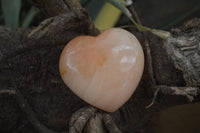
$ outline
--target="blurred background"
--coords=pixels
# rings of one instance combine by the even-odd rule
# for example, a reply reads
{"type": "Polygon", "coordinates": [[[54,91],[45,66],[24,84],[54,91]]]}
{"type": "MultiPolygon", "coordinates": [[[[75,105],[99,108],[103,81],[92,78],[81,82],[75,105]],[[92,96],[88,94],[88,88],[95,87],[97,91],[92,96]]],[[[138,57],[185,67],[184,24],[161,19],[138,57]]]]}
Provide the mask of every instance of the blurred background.
{"type": "MultiPolygon", "coordinates": [[[[160,29],[164,29],[166,30],[177,25],[186,20],[191,18],[200,16],[200,0],[166,0],[132,0],[136,11],[143,24],[143,25],[154,28],[160,29]]],[[[5,25],[13,27],[22,27],[37,26],[41,21],[47,17],[43,14],[41,14],[37,8],[33,7],[31,2],[26,0],[0,0],[0,25],[5,25]]],[[[110,27],[127,25],[129,23],[129,19],[120,12],[120,11],[104,1],[105,0],[79,0],[83,7],[85,7],[98,28],[102,30],[110,27]]]]}

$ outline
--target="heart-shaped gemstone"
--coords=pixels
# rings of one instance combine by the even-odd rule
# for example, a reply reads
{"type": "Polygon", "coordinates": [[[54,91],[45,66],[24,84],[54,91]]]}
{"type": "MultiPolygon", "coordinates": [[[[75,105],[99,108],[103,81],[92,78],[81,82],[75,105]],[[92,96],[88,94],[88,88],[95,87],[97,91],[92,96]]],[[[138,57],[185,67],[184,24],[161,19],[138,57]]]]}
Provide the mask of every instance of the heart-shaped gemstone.
{"type": "Polygon", "coordinates": [[[119,108],[131,97],[137,86],[141,78],[143,72],[144,64],[144,56],[143,51],[137,39],[132,34],[125,30],[117,28],[113,28],[105,31],[96,37],[88,36],[83,36],[77,37],[69,42],[64,49],[61,55],[59,65],[60,73],[63,80],[72,91],[82,99],[88,103],[96,107],[106,111],[111,112],[115,111],[119,108]]]}

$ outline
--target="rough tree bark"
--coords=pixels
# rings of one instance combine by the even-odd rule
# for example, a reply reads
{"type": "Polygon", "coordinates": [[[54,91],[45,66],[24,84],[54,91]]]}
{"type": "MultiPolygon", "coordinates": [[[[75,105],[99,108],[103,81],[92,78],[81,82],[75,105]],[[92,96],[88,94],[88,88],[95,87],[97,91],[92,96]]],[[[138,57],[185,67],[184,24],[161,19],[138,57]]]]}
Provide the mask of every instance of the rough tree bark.
{"type": "MultiPolygon", "coordinates": [[[[36,133],[40,132],[45,133],[68,132],[69,122],[71,117],[74,112],[87,105],[87,104],[74,95],[64,84],[59,76],[58,67],[58,62],[59,56],[64,45],[73,38],[80,35],[97,35],[98,31],[94,26],[86,11],[82,8],[76,0],[34,0],[33,2],[45,13],[50,17],[45,20],[37,27],[33,29],[28,29],[0,27],[0,105],[0,132],[24,132],[36,133]]],[[[173,38],[166,42],[149,33],[144,34],[133,29],[128,29],[135,34],[143,45],[145,53],[146,61],[145,71],[141,83],[132,97],[124,106],[114,113],[110,114],[117,125],[122,132],[152,132],[151,121],[151,115],[164,108],[180,104],[184,104],[188,102],[188,98],[193,98],[193,101],[199,101],[199,65],[200,45],[199,43],[200,19],[193,19],[178,29],[172,30],[173,38]],[[192,36],[196,42],[189,46],[184,44],[180,46],[173,45],[181,35],[190,39],[192,36]],[[157,100],[151,108],[144,108],[152,101],[153,92],[160,87],[160,92],[157,96],[157,100]],[[176,61],[176,55],[170,54],[170,49],[179,52],[186,59],[181,62],[176,61]],[[190,64],[184,68],[180,67],[189,60],[190,64]],[[188,68],[194,75],[188,77],[188,68]],[[193,87],[192,92],[188,91],[188,87],[193,87]],[[180,51],[189,51],[186,54],[180,51]],[[178,89],[177,87],[183,87],[178,89]]],[[[97,114],[92,108],[89,114],[94,113],[94,115],[82,131],[88,132],[93,130],[95,125],[102,126],[95,129],[101,132],[117,132],[118,128],[111,128],[117,130],[108,130],[110,127],[106,124],[107,128],[98,121],[111,121],[110,115],[97,111],[97,114]]]]}

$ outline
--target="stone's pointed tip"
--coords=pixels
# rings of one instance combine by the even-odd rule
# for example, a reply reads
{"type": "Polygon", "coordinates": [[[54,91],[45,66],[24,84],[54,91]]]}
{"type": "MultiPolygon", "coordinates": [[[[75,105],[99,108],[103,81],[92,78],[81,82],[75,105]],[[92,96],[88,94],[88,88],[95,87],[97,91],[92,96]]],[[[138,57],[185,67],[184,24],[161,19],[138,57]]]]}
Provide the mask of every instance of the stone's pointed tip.
{"type": "Polygon", "coordinates": [[[63,50],[60,59],[59,67],[61,76],[63,80],[73,92],[86,102],[96,107],[108,112],[114,112],[119,108],[131,97],[135,90],[141,78],[143,72],[144,64],[144,56],[142,48],[139,42],[134,35],[125,30],[117,28],[112,28],[105,31],[97,37],[84,36],[75,38],[76,39],[71,40],[63,50]]]}

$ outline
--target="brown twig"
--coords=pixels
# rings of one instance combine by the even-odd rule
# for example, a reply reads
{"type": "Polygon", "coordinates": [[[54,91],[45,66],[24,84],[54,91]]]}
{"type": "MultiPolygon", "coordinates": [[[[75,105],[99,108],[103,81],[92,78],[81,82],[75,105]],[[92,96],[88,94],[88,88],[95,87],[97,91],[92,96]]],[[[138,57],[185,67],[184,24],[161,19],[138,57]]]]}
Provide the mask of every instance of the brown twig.
{"type": "Polygon", "coordinates": [[[84,35],[96,35],[100,32],[94,27],[94,25],[86,10],[83,9],[78,2],[79,1],[71,0],[51,0],[51,2],[50,2],[46,0],[38,0],[36,1],[42,5],[41,9],[45,9],[49,14],[52,17],[45,20],[37,27],[32,30],[30,29],[22,29],[20,28],[14,29],[6,27],[0,27],[0,38],[1,42],[0,49],[0,62],[4,61],[8,58],[24,53],[26,51],[32,50],[38,48],[47,47],[51,47],[60,45],[64,45],[69,41],[75,37],[77,36],[84,35]],[[54,4],[50,4],[50,5],[47,3],[58,3],[58,5],[62,5],[63,3],[63,6],[59,7],[55,7],[55,5],[54,4]],[[57,15],[59,16],[54,16],[57,15]]]}
{"type": "Polygon", "coordinates": [[[52,130],[51,130],[45,126],[37,119],[35,114],[24,98],[20,91],[17,89],[13,90],[0,90],[0,94],[7,94],[11,95],[15,98],[17,103],[26,116],[26,117],[30,123],[31,123],[35,130],[39,133],[58,133],[56,132],[52,130]]]}
{"type": "Polygon", "coordinates": [[[192,102],[194,98],[194,96],[197,96],[199,92],[199,88],[197,87],[175,87],[171,86],[161,85],[159,87],[159,85],[154,88],[156,88],[156,92],[155,90],[154,95],[151,103],[147,106],[145,107],[148,108],[149,108],[154,104],[159,91],[160,91],[164,94],[173,95],[186,96],[190,102],[192,102]]]}
{"type": "Polygon", "coordinates": [[[154,95],[152,101],[149,105],[146,106],[146,109],[150,108],[155,102],[157,95],[160,90],[159,86],[154,93],[154,95]]]}
{"type": "Polygon", "coordinates": [[[121,133],[120,129],[118,128],[110,115],[106,113],[103,113],[103,120],[104,124],[109,132],[110,133],[121,133]]]}
{"type": "MultiPolygon", "coordinates": [[[[30,123],[38,133],[59,133],[57,132],[52,130],[47,127],[40,122],[37,118],[35,113],[32,109],[30,105],[28,104],[27,100],[26,100],[18,87],[13,75],[14,74],[10,71],[12,70],[11,67],[13,67],[9,64],[8,63],[8,68],[9,70],[7,72],[7,76],[4,76],[3,74],[3,79],[0,79],[0,83],[1,88],[5,88],[0,90],[0,95],[7,94],[8,94],[14,98],[16,102],[19,106],[21,110],[25,115],[25,116],[30,123]]],[[[61,133],[63,132],[58,132],[61,133]]],[[[65,133],[64,131],[63,133],[65,133]]]]}
{"type": "Polygon", "coordinates": [[[33,126],[36,131],[38,131],[38,133],[58,133],[56,132],[52,130],[51,130],[45,126],[37,119],[35,114],[24,98],[18,89],[17,92],[15,96],[16,100],[19,105],[21,109],[24,113],[29,121],[33,126]]]}
{"type": "Polygon", "coordinates": [[[101,111],[100,112],[96,112],[94,116],[91,118],[90,119],[87,123],[83,131],[85,133],[105,133],[106,129],[103,123],[102,119],[103,117],[101,111]]]}
{"type": "Polygon", "coordinates": [[[9,90],[5,89],[7,90],[0,90],[0,94],[4,94],[15,95],[16,93],[16,91],[14,90],[9,90]]]}
{"type": "MultiPolygon", "coordinates": [[[[110,133],[121,133],[121,132],[117,126],[116,125],[112,118],[109,114],[102,111],[99,112],[101,113],[97,113],[98,110],[95,108],[91,106],[87,106],[87,107],[82,108],[73,114],[69,123],[69,133],[81,133],[86,124],[89,120],[90,119],[93,117],[94,117],[98,114],[102,116],[102,120],[104,124],[104,125],[109,132],[110,133]]],[[[86,129],[89,131],[93,131],[93,129],[86,129]]],[[[93,126],[99,126],[101,125],[94,125],[93,123],[93,126]]],[[[94,128],[96,127],[91,127],[94,128]]],[[[105,129],[100,129],[103,130],[105,129]]],[[[90,126],[89,128],[91,128],[90,126]]],[[[99,128],[101,127],[97,127],[99,128]]]]}
{"type": "Polygon", "coordinates": [[[200,92],[199,93],[199,88],[197,87],[178,87],[168,86],[162,85],[157,87],[160,88],[161,92],[164,94],[177,95],[182,96],[186,96],[190,102],[193,101],[195,95],[196,97],[200,92]]]}
{"type": "Polygon", "coordinates": [[[97,111],[97,109],[91,106],[87,106],[87,107],[82,108],[74,113],[71,118],[69,124],[69,133],[81,133],[86,123],[90,118],[94,116],[96,111],[97,111]]]}

